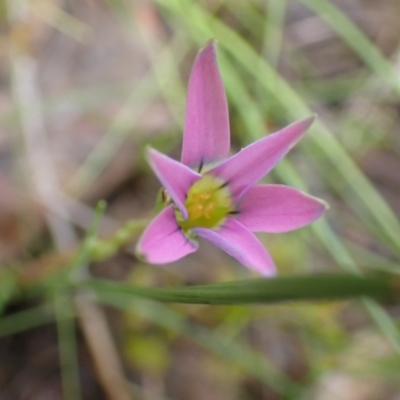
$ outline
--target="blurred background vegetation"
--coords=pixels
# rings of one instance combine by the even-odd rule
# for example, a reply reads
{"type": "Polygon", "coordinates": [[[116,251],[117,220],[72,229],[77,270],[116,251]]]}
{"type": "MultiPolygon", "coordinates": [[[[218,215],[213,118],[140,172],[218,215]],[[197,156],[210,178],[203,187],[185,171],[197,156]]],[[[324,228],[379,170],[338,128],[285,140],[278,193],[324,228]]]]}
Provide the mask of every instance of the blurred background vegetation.
{"type": "MultiPolygon", "coordinates": [[[[109,203],[98,230],[104,238],[128,220],[151,217],[159,184],[144,160],[143,149],[148,144],[179,158],[187,79],[196,53],[211,37],[218,40],[220,68],[228,95],[234,150],[313,112],[319,116],[308,135],[266,179],[270,182],[289,184],[328,201],[331,208],[323,220],[293,233],[260,236],[275,260],[281,275],[341,270],[357,274],[372,271],[397,271],[400,252],[400,140],[399,136],[400,78],[400,3],[395,0],[146,0],[1,0],[0,13],[0,400],[69,399],[274,400],[284,399],[351,400],[400,400],[400,354],[399,307],[383,308],[373,301],[253,306],[164,305],[142,300],[127,302],[114,298],[107,307],[85,289],[71,293],[60,289],[60,279],[48,279],[65,264],[62,257],[80,244],[93,220],[94,207],[101,198],[109,203]],[[17,285],[12,270],[24,278],[17,285]]],[[[133,257],[133,242],[107,261],[92,263],[86,274],[148,286],[184,285],[249,278],[252,274],[210,244],[202,243],[200,251],[167,267],[144,265],[133,257]]]]}

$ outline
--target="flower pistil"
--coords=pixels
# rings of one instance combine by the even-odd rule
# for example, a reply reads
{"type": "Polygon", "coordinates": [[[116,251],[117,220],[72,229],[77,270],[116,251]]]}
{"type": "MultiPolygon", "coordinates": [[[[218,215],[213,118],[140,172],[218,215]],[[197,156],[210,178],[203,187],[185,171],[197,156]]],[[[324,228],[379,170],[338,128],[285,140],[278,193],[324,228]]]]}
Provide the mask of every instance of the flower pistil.
{"type": "Polygon", "coordinates": [[[224,223],[226,217],[234,210],[232,196],[228,186],[225,181],[217,177],[210,175],[205,175],[192,185],[188,191],[185,203],[185,207],[188,213],[188,217],[185,221],[180,211],[176,208],[175,213],[178,223],[182,230],[187,233],[190,229],[200,227],[214,229],[224,223]]]}

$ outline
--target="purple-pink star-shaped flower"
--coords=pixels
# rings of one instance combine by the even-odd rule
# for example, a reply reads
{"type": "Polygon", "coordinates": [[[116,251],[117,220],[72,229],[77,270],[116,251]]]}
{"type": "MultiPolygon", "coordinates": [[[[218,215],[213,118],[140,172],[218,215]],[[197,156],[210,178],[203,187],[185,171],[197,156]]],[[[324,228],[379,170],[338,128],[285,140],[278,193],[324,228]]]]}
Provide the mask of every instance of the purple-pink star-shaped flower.
{"type": "Polygon", "coordinates": [[[327,208],[326,203],[293,188],[282,185],[266,184],[255,184],[274,167],[302,137],[313,121],[312,117],[295,123],[248,146],[229,158],[230,144],[229,118],[226,97],[217,63],[215,42],[210,42],[197,56],[191,73],[189,84],[181,163],[153,149],[148,150],[149,163],[172,200],[153,220],[145,230],[137,245],[137,251],[146,261],[156,264],[163,264],[177,260],[199,249],[196,237],[203,237],[221,248],[245,266],[267,276],[273,276],[276,271],[274,263],[266,249],[252,232],[286,232],[305,226],[320,217],[327,208]]]}

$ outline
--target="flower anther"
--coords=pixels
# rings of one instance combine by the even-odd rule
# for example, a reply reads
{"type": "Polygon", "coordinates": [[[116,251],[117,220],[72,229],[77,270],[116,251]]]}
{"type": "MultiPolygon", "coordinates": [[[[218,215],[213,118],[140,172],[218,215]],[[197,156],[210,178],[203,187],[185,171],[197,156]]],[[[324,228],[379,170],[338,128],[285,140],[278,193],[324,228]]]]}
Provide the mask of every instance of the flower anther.
{"type": "Polygon", "coordinates": [[[221,179],[217,177],[209,175],[205,175],[200,179],[194,183],[188,191],[186,200],[184,204],[188,213],[188,218],[185,220],[178,208],[175,211],[178,223],[184,232],[189,232],[193,228],[198,228],[198,227],[214,229],[221,225],[229,214],[233,211],[233,200],[227,183],[221,179]]]}

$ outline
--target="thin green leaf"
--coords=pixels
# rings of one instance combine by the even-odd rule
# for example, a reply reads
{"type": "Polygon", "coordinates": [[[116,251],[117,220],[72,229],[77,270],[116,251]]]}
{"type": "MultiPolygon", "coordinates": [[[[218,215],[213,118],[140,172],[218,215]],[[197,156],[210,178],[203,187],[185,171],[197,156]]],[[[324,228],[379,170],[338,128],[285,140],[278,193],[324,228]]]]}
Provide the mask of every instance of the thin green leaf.
{"type": "Polygon", "coordinates": [[[308,276],[283,277],[268,279],[264,278],[206,285],[200,285],[180,287],[154,288],[138,287],[123,283],[101,280],[91,280],[86,284],[96,293],[107,293],[120,296],[133,297],[142,297],[165,302],[221,305],[271,303],[286,301],[313,300],[340,300],[362,296],[374,297],[384,300],[394,300],[397,296],[397,283],[399,279],[397,275],[384,274],[370,277],[360,277],[344,274],[316,274],[308,276]]]}
{"type": "Polygon", "coordinates": [[[25,331],[43,325],[50,323],[54,321],[54,314],[53,309],[50,305],[46,304],[41,306],[40,306],[11,314],[11,315],[2,317],[0,320],[0,337],[11,335],[25,331]]]}
{"type": "Polygon", "coordinates": [[[93,249],[96,245],[96,235],[97,235],[101,219],[104,214],[107,205],[104,200],[98,202],[93,215],[92,221],[81,246],[80,247],[69,269],[70,278],[73,280],[80,280],[85,273],[83,267],[91,261],[91,257],[93,249]]]}
{"type": "Polygon", "coordinates": [[[304,4],[316,13],[328,23],[346,42],[353,50],[364,62],[373,71],[400,97],[400,83],[397,71],[378,49],[355,24],[328,0],[301,0],[304,4]]]}
{"type": "Polygon", "coordinates": [[[78,352],[77,347],[74,316],[74,311],[72,307],[71,300],[67,298],[64,294],[56,294],[54,301],[56,316],[60,362],[60,366],[63,388],[64,400],[77,400],[81,399],[81,394],[79,378],[78,352]]]}

